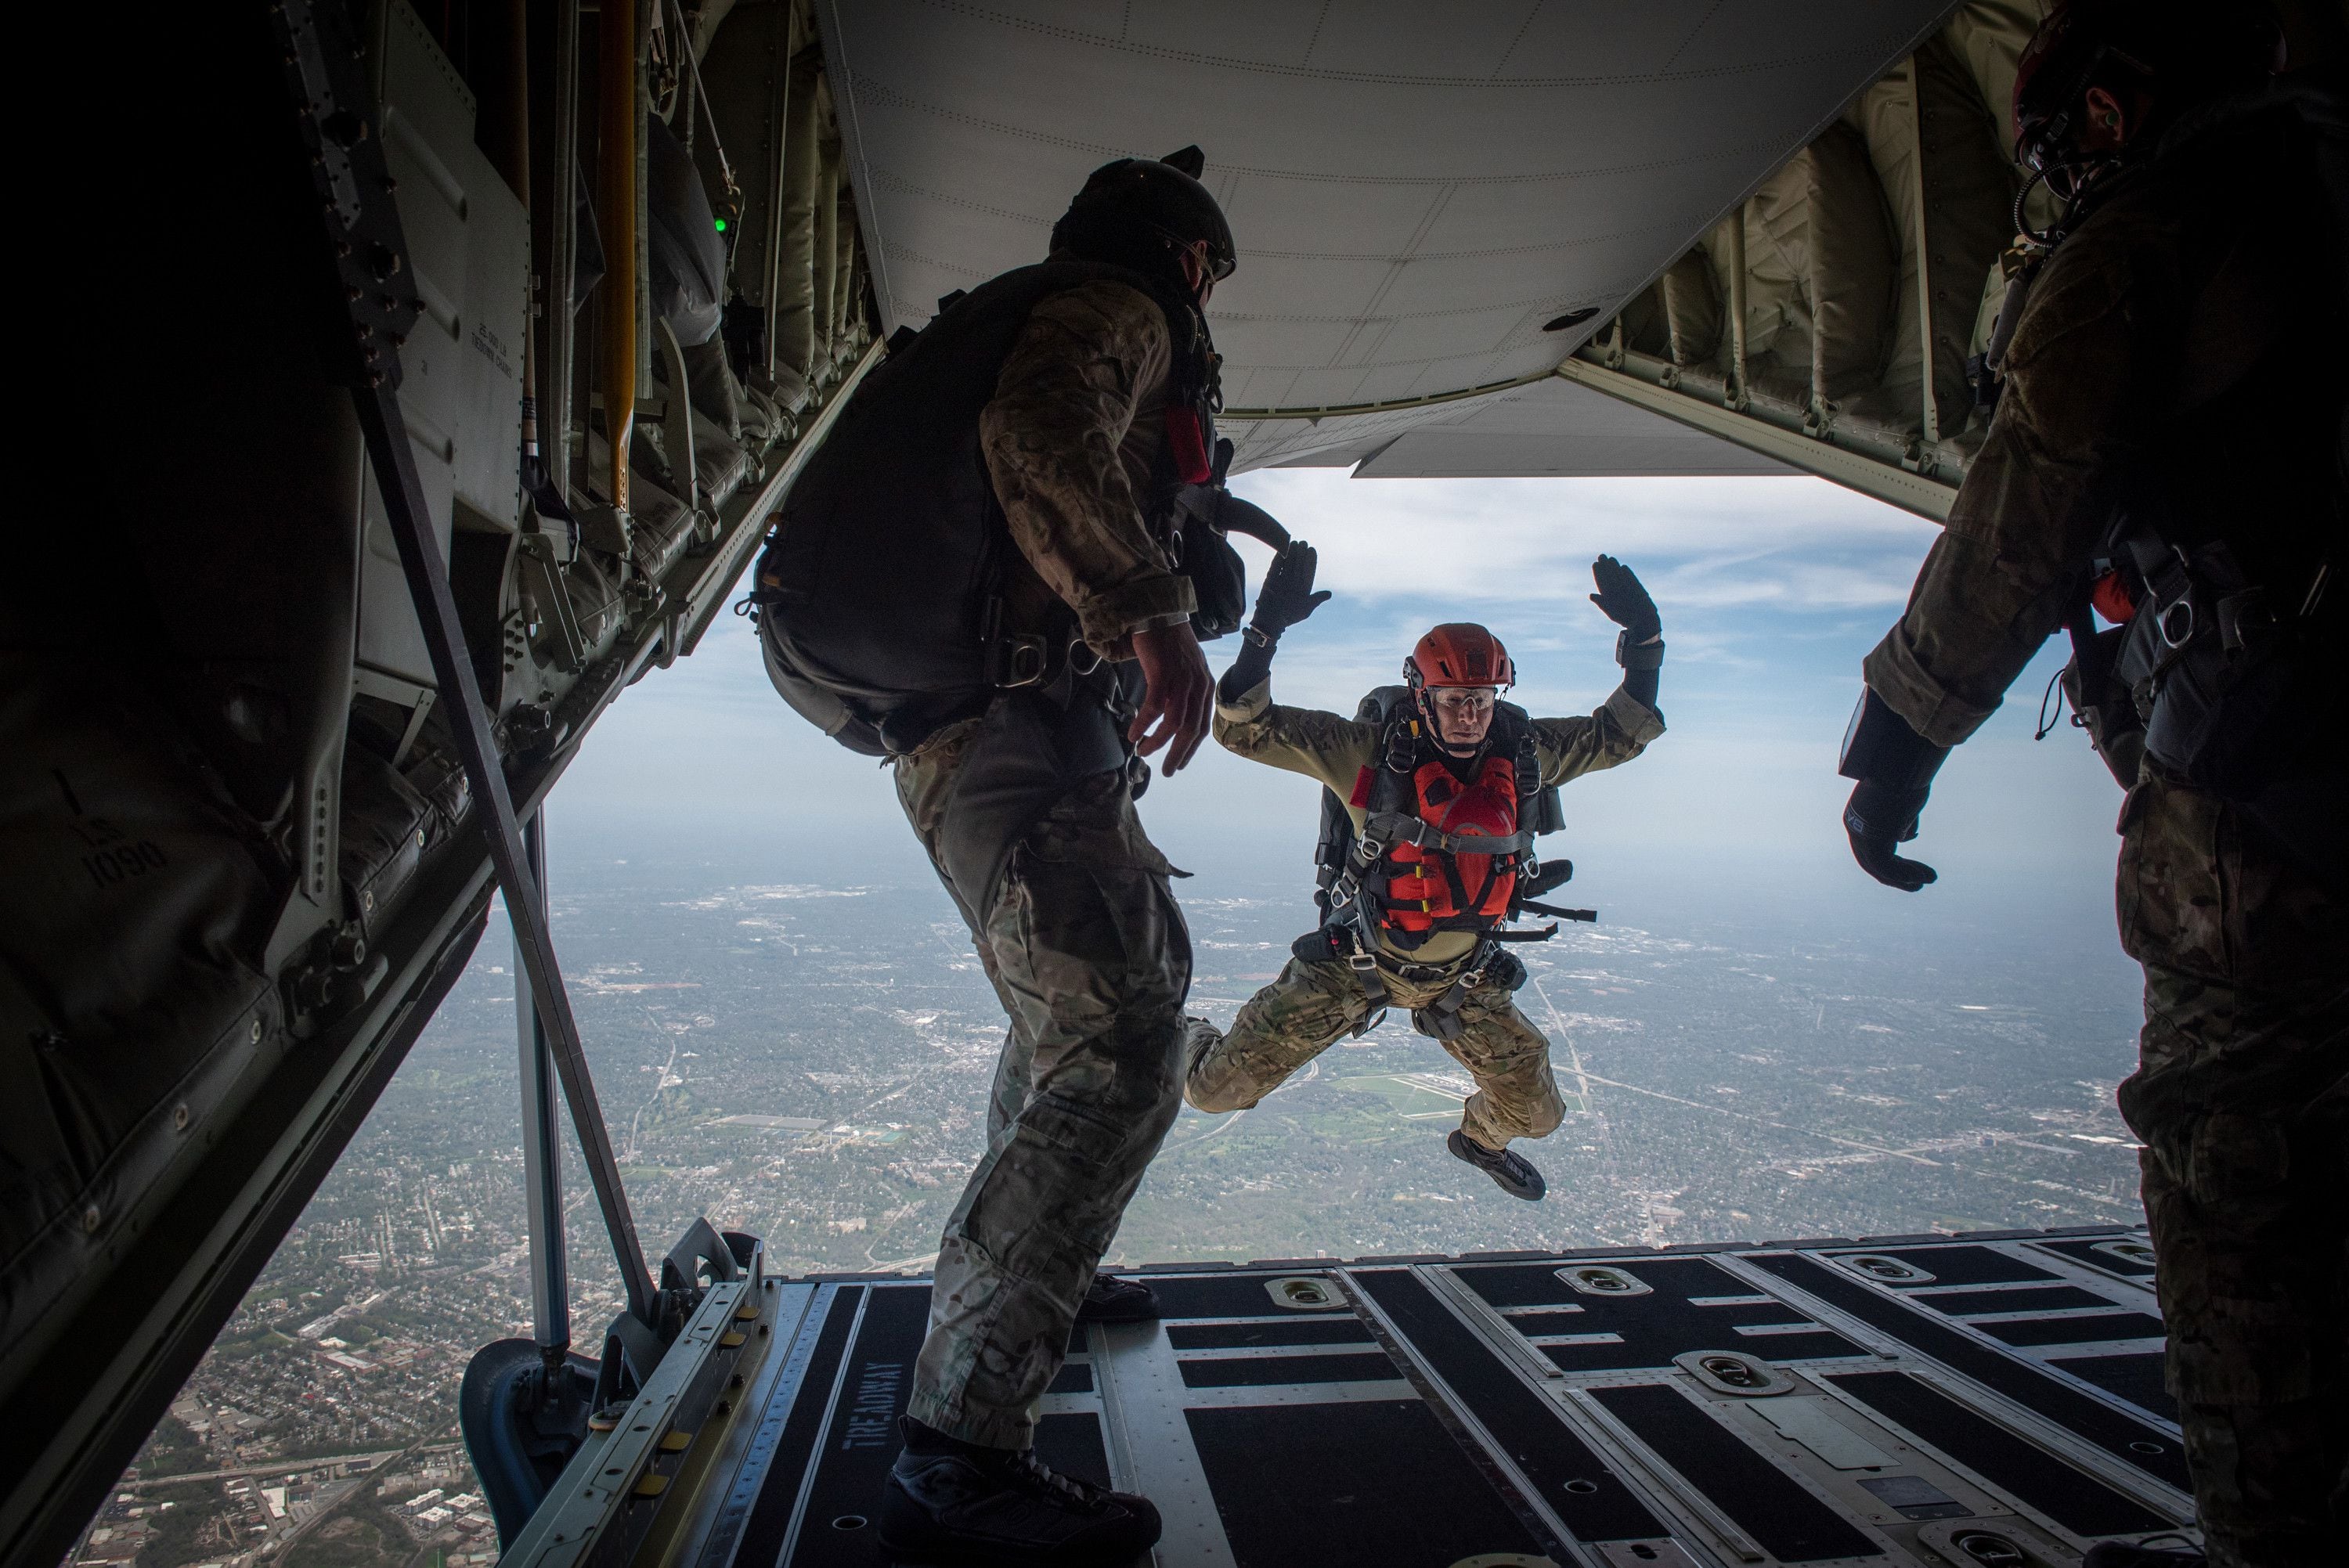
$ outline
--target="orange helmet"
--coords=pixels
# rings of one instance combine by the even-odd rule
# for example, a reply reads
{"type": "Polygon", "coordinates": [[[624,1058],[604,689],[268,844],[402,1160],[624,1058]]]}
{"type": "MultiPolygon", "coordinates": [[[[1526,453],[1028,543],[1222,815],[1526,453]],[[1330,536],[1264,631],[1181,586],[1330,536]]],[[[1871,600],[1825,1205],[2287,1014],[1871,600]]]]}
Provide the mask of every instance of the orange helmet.
{"type": "Polygon", "coordinates": [[[1404,664],[1404,676],[1413,688],[1430,687],[1513,686],[1515,667],[1503,644],[1484,626],[1470,623],[1453,623],[1437,625],[1420,640],[1404,664]]]}

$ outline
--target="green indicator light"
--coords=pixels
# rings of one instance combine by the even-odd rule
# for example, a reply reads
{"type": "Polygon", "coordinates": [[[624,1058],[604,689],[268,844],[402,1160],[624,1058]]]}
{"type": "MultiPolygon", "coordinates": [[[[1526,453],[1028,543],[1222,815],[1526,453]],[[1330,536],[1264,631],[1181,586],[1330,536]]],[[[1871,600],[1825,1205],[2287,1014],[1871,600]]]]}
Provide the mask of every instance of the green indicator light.
{"type": "Polygon", "coordinates": [[[727,228],[727,222],[722,217],[715,220],[716,232],[724,232],[727,228]]]}

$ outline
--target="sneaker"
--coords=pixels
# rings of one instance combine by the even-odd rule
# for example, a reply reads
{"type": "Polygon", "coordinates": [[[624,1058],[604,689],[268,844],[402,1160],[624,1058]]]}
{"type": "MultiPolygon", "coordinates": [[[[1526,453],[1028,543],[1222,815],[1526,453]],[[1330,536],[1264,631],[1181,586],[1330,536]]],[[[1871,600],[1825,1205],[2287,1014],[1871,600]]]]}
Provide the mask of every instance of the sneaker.
{"type": "Polygon", "coordinates": [[[1075,1317],[1078,1323],[1123,1324],[1155,1320],[1160,1315],[1159,1301],[1152,1288],[1144,1282],[1120,1278],[1105,1272],[1095,1274],[1075,1317]]]}
{"type": "Polygon", "coordinates": [[[907,1418],[899,1426],[906,1445],[891,1469],[883,1502],[879,1538],[885,1551],[909,1563],[967,1564],[978,1568],[1124,1568],[1158,1540],[1163,1527],[1157,1509],[1143,1497],[1109,1491],[1052,1471],[1028,1450],[989,1449],[948,1439],[907,1418]]]}
{"type": "Polygon", "coordinates": [[[2104,1542],[2089,1547],[2083,1563],[2083,1568],[2203,1568],[2208,1560],[2201,1550],[2183,1546],[2167,1549],[2120,1542],[2104,1542]]]}
{"type": "Polygon", "coordinates": [[[1512,1150],[1491,1151],[1467,1136],[1463,1130],[1454,1130],[1446,1141],[1452,1155],[1480,1169],[1514,1197],[1528,1201],[1539,1201],[1546,1193],[1546,1181],[1531,1163],[1512,1150]]]}

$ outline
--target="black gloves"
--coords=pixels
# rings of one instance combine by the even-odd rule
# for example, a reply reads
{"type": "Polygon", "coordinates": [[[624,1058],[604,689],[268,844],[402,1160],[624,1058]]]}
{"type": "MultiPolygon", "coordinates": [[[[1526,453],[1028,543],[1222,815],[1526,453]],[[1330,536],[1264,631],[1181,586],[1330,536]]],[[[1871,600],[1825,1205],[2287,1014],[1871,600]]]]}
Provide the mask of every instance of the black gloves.
{"type": "Polygon", "coordinates": [[[1599,555],[1591,565],[1597,589],[1590,600],[1610,619],[1624,628],[1617,639],[1616,660],[1624,669],[1623,688],[1630,696],[1652,710],[1656,705],[1665,647],[1661,640],[1661,620],[1656,605],[1633,572],[1611,555],[1599,555]]]}
{"type": "Polygon", "coordinates": [[[1234,702],[1266,678],[1279,634],[1305,619],[1332,594],[1328,591],[1314,592],[1313,583],[1318,564],[1318,554],[1309,543],[1292,540],[1278,552],[1261,586],[1252,619],[1244,637],[1242,650],[1217,684],[1220,700],[1234,702]]]}
{"type": "Polygon", "coordinates": [[[1916,839],[1920,814],[1930,794],[1926,789],[1901,789],[1864,779],[1856,786],[1842,816],[1856,860],[1869,875],[1888,886],[1912,892],[1937,880],[1936,870],[1922,862],[1903,858],[1895,852],[1894,845],[1916,839]]]}
{"type": "Polygon", "coordinates": [[[1318,553],[1305,542],[1293,540],[1275,555],[1257,595],[1251,625],[1267,639],[1277,639],[1284,630],[1307,619],[1318,606],[1332,596],[1330,591],[1314,592],[1313,584],[1318,564],[1318,553]]]}
{"type": "Polygon", "coordinates": [[[1844,811],[1843,820],[1856,860],[1869,875],[1888,886],[1912,892],[1938,879],[1931,866],[1898,856],[1894,846],[1916,838],[1920,814],[1928,799],[1930,781],[1947,756],[1947,749],[1925,741],[1872,690],[1865,690],[1847,734],[1839,773],[1858,781],[1844,811]]]}
{"type": "Polygon", "coordinates": [[[1661,618],[1654,602],[1632,571],[1609,555],[1599,555],[1592,564],[1593,580],[1599,591],[1589,596],[1602,613],[1627,631],[1629,643],[1640,644],[1661,634],[1661,618]]]}

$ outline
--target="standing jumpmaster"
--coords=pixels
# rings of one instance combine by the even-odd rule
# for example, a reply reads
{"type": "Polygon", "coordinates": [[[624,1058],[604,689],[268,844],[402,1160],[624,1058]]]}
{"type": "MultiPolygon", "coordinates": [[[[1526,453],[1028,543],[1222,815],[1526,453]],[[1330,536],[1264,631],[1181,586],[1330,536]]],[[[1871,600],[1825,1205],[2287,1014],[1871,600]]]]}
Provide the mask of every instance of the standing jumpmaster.
{"type": "Polygon", "coordinates": [[[1900,621],[1870,655],[1840,771],[1857,781],[1844,820],[1857,859],[1879,882],[1914,892],[1936,874],[1895,849],[1914,835],[1931,779],[2060,624],[2075,649],[2063,680],[2080,723],[2125,789],[2116,903],[2122,944],[2146,973],[2139,1066],[2117,1098],[2137,1137],[2168,1361],[2205,1546],[2200,1553],[2101,1543],[2087,1553],[2093,1568],[2209,1563],[2237,1568],[2340,1562],[2349,1517],[2349,769],[2344,762],[2344,538],[2349,538],[2349,413],[2339,367],[2349,356],[2349,120],[2342,98],[2311,86],[2280,87],[2281,35],[2261,6],[2074,0],[2049,16],[2021,59],[2013,109],[2017,157],[2063,208],[2053,225],[2022,234],[1988,365],[1994,418],[1900,621]]]}
{"type": "Polygon", "coordinates": [[[1223,532],[1233,526],[1286,539],[1268,517],[1222,490],[1214,429],[1217,365],[1203,311],[1237,256],[1194,148],[1162,160],[1120,160],[1094,171],[1054,230],[1048,259],[947,298],[926,329],[900,331],[796,486],[757,573],[759,629],[771,678],[791,705],[853,749],[890,759],[902,808],[958,909],[1010,1022],[988,1109],[988,1144],[945,1228],[898,1459],[881,1503],[882,1542],[905,1558],[1011,1564],[1126,1563],[1158,1538],[1161,1520],[1150,1501],[1059,1475],[1033,1457],[1036,1408],[1064,1359],[1074,1320],[1154,1316],[1148,1288],[1094,1272],[1177,1109],[1192,949],[1164,860],[1134,812],[1155,750],[1174,774],[1206,738],[1214,687],[1198,640],[1231,632],[1246,607],[1243,572],[1223,532]]]}
{"type": "Polygon", "coordinates": [[[1545,1038],[1512,999],[1527,973],[1506,943],[1549,934],[1508,931],[1518,913],[1594,918],[1533,901],[1571,874],[1569,861],[1543,867],[1533,850],[1537,833],[1556,826],[1555,786],[1635,758],[1665,727],[1655,705],[1664,649],[1658,609],[1633,573],[1607,555],[1594,562],[1595,604],[1623,629],[1616,641],[1622,684],[1588,717],[1535,718],[1498,696],[1516,679],[1506,648],[1483,625],[1447,623],[1428,632],[1404,663],[1405,686],[1374,690],[1354,718],[1272,703],[1268,670],[1279,635],[1329,596],[1314,593],[1315,552],[1299,541],[1282,550],[1267,577],[1241,653],[1219,683],[1215,735],[1233,753],[1317,779],[1344,810],[1324,809],[1322,927],[1298,941],[1281,975],[1242,1006],[1228,1035],[1191,1018],[1185,1099],[1203,1112],[1248,1109],[1344,1035],[1364,1033],[1386,1007],[1402,1006],[1470,1073],[1476,1086],[1447,1147],[1516,1198],[1538,1201],[1547,1190],[1540,1172],[1509,1143],[1553,1132],[1564,1114],[1545,1038]]]}

